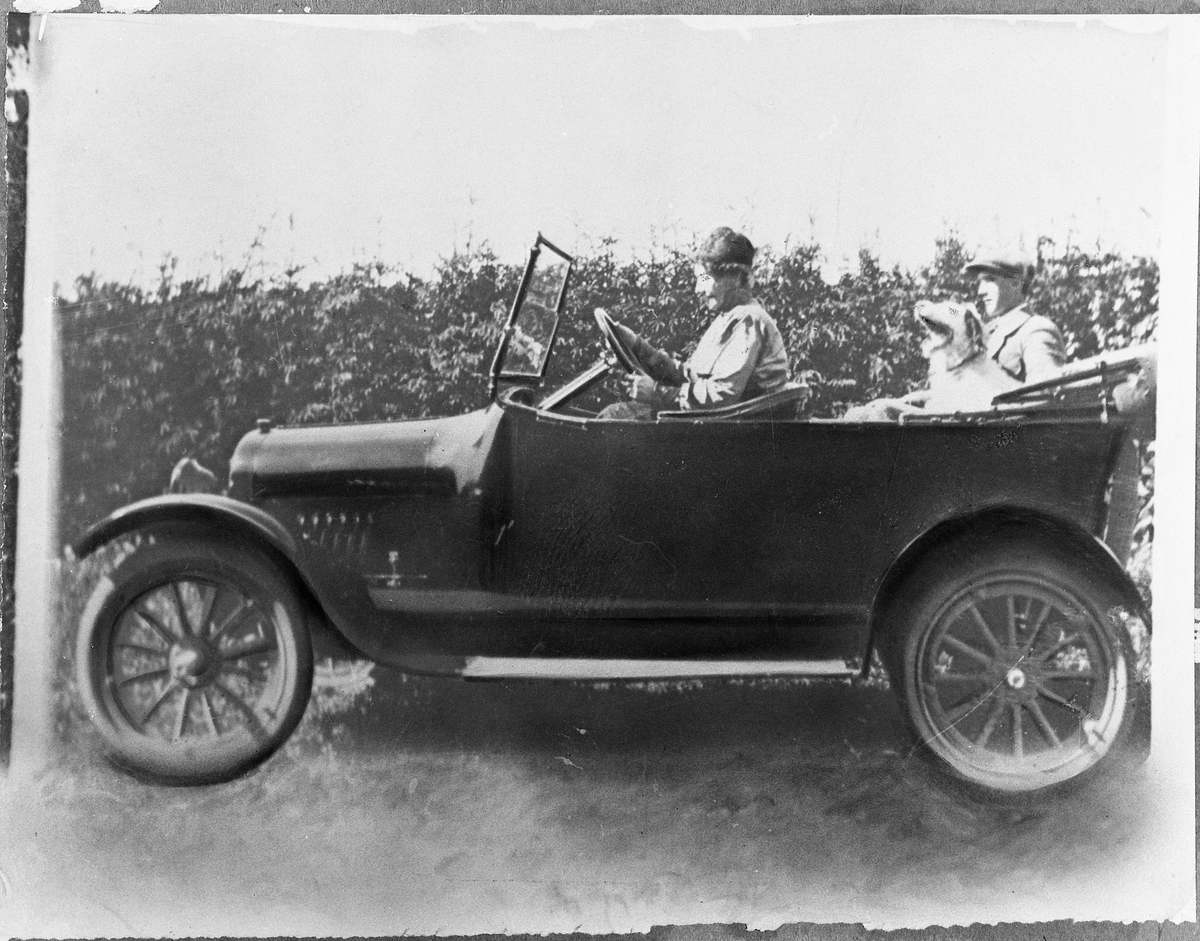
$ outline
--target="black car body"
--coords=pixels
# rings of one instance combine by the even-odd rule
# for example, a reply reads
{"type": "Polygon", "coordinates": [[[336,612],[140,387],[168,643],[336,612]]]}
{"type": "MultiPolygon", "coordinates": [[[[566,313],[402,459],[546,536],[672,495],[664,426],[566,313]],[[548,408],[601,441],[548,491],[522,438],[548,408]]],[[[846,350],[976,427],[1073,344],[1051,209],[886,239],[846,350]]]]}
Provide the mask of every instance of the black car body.
{"type": "Polygon", "coordinates": [[[991,793],[1034,794],[1081,779],[1127,738],[1148,705],[1126,623],[1149,618],[1121,563],[1129,527],[1110,516],[1112,478],[1137,421],[1116,407],[1112,366],[1076,370],[1063,380],[1019,390],[988,412],[892,422],[851,422],[798,417],[801,390],[776,402],[706,412],[661,413],[656,421],[606,421],[571,404],[615,365],[604,357],[564,389],[540,390],[568,290],[571,259],[539,236],[492,368],[492,403],[467,415],[415,421],[287,428],[263,423],[241,440],[231,460],[228,495],[172,495],[132,504],[96,526],[77,545],[78,555],[132,533],[177,547],[174,566],[147,561],[129,587],[94,599],[77,650],[84,701],[118,761],[136,772],[180,782],[226,778],[262,759],[286,736],[311,671],[307,623],[325,625],[368,658],[405,671],[472,678],[632,679],[718,675],[865,676],[876,652],[888,668],[914,730],[952,775],[991,793]],[[238,594],[253,601],[261,586],[236,583],[218,545],[243,547],[293,595],[281,616],[217,631],[219,616],[238,594]],[[258,743],[212,758],[221,738],[247,737],[258,743]],[[238,669],[267,679],[233,685],[238,669]],[[949,728],[966,731],[945,754],[949,728]],[[957,682],[970,693],[937,694],[957,682]]]}

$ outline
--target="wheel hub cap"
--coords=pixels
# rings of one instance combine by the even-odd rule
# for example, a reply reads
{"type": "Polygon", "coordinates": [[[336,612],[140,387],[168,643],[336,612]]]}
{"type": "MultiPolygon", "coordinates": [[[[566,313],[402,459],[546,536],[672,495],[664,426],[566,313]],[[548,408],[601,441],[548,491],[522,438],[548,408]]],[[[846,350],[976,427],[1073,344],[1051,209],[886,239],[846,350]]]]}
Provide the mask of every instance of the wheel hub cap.
{"type": "Polygon", "coordinates": [[[170,650],[168,656],[168,666],[171,677],[189,687],[195,687],[202,684],[217,664],[217,659],[207,645],[196,643],[176,643],[170,650]]]}

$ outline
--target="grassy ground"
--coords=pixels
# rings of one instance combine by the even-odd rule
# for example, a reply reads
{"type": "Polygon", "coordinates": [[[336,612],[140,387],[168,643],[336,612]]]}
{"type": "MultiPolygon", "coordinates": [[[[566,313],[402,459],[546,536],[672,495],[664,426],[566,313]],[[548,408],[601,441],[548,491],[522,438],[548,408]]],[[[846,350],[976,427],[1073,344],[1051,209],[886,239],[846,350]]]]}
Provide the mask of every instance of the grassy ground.
{"type": "Polygon", "coordinates": [[[1152,891],[1155,780],[1143,770],[1126,780],[1021,812],[981,805],[943,787],[911,750],[887,689],[838,683],[678,684],[636,687],[500,685],[406,678],[379,670],[367,711],[310,717],[305,734],[253,775],[226,785],[193,789],[151,788],[107,769],[79,734],[58,768],[0,798],[7,833],[0,853],[0,935],[333,934],[466,933],[482,931],[620,931],[672,923],[829,921],[907,924],[1043,919],[1109,912],[1135,914],[1140,884],[1152,891]]]}

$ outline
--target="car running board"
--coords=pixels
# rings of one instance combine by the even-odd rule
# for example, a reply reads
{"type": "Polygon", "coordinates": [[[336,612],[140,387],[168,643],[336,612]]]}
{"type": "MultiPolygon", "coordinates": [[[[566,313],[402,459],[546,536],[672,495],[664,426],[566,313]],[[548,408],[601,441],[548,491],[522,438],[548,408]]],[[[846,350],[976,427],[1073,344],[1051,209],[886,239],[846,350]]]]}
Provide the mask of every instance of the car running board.
{"type": "Polygon", "coordinates": [[[481,656],[468,658],[460,676],[469,679],[541,679],[594,681],[615,680],[649,680],[752,676],[759,677],[848,677],[860,674],[860,669],[849,666],[844,660],[678,660],[489,657],[481,656]]]}

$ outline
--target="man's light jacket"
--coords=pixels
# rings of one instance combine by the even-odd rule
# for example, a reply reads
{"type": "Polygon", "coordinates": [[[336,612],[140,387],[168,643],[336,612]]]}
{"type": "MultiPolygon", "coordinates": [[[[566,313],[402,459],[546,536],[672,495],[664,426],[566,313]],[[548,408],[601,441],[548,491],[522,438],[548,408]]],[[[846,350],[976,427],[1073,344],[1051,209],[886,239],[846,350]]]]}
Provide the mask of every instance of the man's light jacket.
{"type": "Polygon", "coordinates": [[[1013,377],[1022,382],[1035,382],[1057,376],[1065,360],[1062,336],[1056,325],[1047,318],[1030,313],[1023,304],[991,320],[986,326],[988,355],[1013,377]]]}

